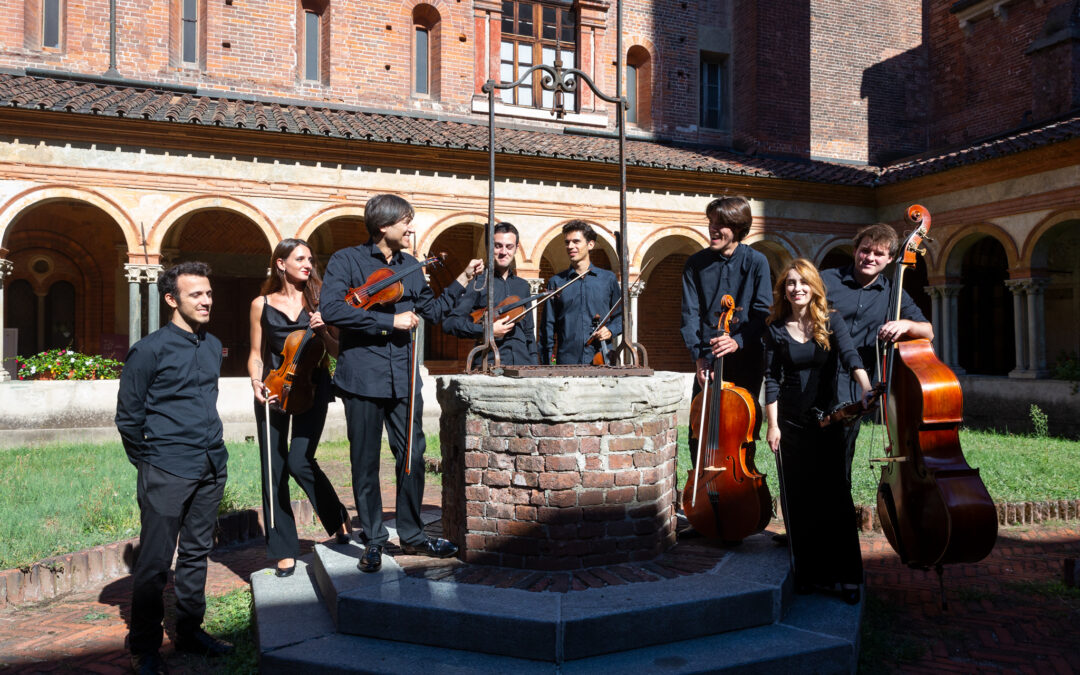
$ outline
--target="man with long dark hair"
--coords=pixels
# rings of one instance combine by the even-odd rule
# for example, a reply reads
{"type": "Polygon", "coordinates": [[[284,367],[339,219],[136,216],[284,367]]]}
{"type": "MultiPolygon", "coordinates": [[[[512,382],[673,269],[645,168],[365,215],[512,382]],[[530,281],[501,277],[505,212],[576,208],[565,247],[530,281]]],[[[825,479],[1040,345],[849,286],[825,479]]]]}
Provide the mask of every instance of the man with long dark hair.
{"type": "Polygon", "coordinates": [[[464,284],[484,267],[480,260],[471,261],[464,272],[436,299],[415,259],[404,251],[413,233],[413,206],[397,195],[383,194],[372,197],[365,206],[365,223],[371,241],[335,252],[327,265],[320,306],[324,321],[340,329],[340,353],[333,381],[345,407],[350,448],[354,492],[359,522],[369,540],[358,566],[363,572],[378,572],[389,533],[383,523],[379,470],[382,429],[385,425],[398,476],[396,507],[397,526],[401,549],[407,554],[448,557],[457,553],[457,546],[443,539],[425,536],[420,514],[424,483],[422,404],[419,385],[415,387],[414,428],[407,429],[409,383],[411,378],[410,349],[413,345],[413,330],[422,318],[438,323],[447,315],[464,290],[464,284]],[[345,300],[348,289],[363,285],[373,273],[388,267],[395,272],[412,265],[417,269],[401,278],[402,294],[397,302],[375,305],[368,309],[354,307],[345,300]],[[413,455],[406,458],[407,436],[413,434],[413,455]],[[403,469],[411,461],[409,474],[403,469]]]}
{"type": "Polygon", "coordinates": [[[132,575],[133,592],[128,643],[134,669],[141,674],[165,671],[159,652],[163,637],[164,602],[162,596],[174,550],[176,554],[174,585],[176,597],[176,649],[207,655],[230,653],[232,646],[207,634],[201,627],[205,612],[205,582],[218,508],[227,480],[227,454],[216,404],[222,353],[221,341],[206,332],[212,304],[209,265],[186,261],[167,270],[159,281],[162,297],[173,311],[171,321],[130,347],[121,376],[115,421],[130,461],[138,468],[137,494],[141,517],[140,543],[132,575]]]}

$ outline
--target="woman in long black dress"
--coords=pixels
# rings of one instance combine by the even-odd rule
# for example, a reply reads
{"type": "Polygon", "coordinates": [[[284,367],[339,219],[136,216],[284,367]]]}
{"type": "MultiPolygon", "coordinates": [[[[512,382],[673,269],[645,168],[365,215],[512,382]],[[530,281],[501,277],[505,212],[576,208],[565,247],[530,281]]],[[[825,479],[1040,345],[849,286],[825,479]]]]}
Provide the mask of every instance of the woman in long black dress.
{"type": "Polygon", "coordinates": [[[815,587],[840,585],[845,602],[857,603],[863,575],[853,502],[845,479],[843,434],[841,425],[820,426],[814,409],[828,410],[838,362],[854,376],[865,396],[871,385],[841,317],[827,308],[824,285],[813,263],[802,258],[791,261],[774,287],[774,300],[765,334],[767,443],[778,456],[779,477],[796,589],[804,593],[815,587]]]}
{"type": "Polygon", "coordinates": [[[308,496],[328,535],[334,533],[339,544],[349,542],[348,514],[327,477],[314,458],[324,425],[329,403],[333,398],[330,374],[325,367],[316,368],[315,404],[303,414],[290,415],[270,410],[270,468],[273,502],[267,492],[267,452],[266,401],[263,380],[270,371],[280,367],[283,361],[281,353],[289,333],[311,327],[333,357],[337,355],[338,345],[336,338],[317,311],[321,282],[310,248],[304,240],[286,238],[276,246],[271,258],[271,274],[250,307],[251,345],[248,368],[254,393],[263,482],[263,504],[268,556],[277,560],[277,576],[290,576],[295,568],[295,559],[299,552],[299,541],[289,496],[289,474],[295,479],[308,496]],[[274,527],[270,527],[271,508],[274,515],[274,527]],[[291,443],[288,437],[291,417],[291,443]]]}

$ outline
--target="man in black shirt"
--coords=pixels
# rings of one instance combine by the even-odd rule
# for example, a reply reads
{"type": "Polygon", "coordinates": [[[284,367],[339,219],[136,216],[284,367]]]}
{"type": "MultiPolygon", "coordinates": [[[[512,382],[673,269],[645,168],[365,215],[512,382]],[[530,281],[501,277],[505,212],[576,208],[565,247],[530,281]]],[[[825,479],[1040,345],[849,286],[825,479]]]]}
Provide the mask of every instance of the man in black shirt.
{"type": "MultiPolygon", "coordinates": [[[[852,265],[823,271],[821,275],[826,287],[829,304],[840,314],[847,326],[855,347],[859,352],[866,370],[876,383],[876,341],[894,342],[904,337],[934,339],[933,328],[907,293],[901,292],[899,319],[893,320],[888,315],[890,299],[893,292],[891,280],[881,274],[895,257],[899,243],[896,230],[887,224],[880,223],[861,228],[854,237],[854,261],[852,265]]],[[[859,400],[860,393],[856,384],[845,369],[838,368],[836,384],[836,403],[841,404],[859,400]]],[[[846,429],[845,447],[847,480],[851,482],[851,469],[860,423],[856,422],[846,429]]]]}
{"type": "MultiPolygon", "coordinates": [[[[475,310],[487,307],[487,292],[492,291],[495,306],[510,296],[516,296],[523,302],[531,295],[528,282],[515,274],[514,257],[517,249],[519,237],[516,227],[510,223],[502,222],[494,226],[494,274],[490,275],[490,290],[487,286],[487,272],[482,273],[466,290],[448,317],[442,323],[442,330],[458,337],[483,339],[484,322],[475,323],[470,315],[475,310]]],[[[537,356],[531,312],[525,312],[516,322],[508,317],[494,321],[492,327],[502,365],[537,365],[537,356]]],[[[480,367],[478,357],[473,367],[480,367]]]]}
{"type": "MultiPolygon", "coordinates": [[[[687,258],[683,271],[681,333],[695,365],[696,376],[692,396],[699,394],[716,358],[724,357],[723,379],[746,389],[757,402],[763,378],[763,349],[761,340],[772,299],[768,261],[763,254],[741,243],[750,230],[752,215],[749,202],[744,197],[726,197],[713,200],[705,210],[709,223],[710,247],[687,258]],[[718,335],[717,328],[722,298],[726,293],[733,297],[736,307],[729,335],[718,335]]],[[[690,438],[691,457],[694,462],[697,439],[690,438]]]]}
{"type": "Polygon", "coordinates": [[[547,291],[556,290],[573,281],[575,285],[554,296],[544,307],[544,320],[540,337],[542,364],[549,364],[553,348],[557,347],[556,364],[561,365],[590,364],[600,347],[597,341],[586,344],[596,331],[598,341],[609,341],[622,330],[622,308],[615,309],[606,326],[594,331],[593,318],[606,316],[619,300],[621,296],[620,286],[614,273],[591,264],[590,256],[598,237],[590,224],[582,220],[572,220],[563,225],[564,243],[571,267],[548,280],[547,291]],[[578,281],[573,280],[581,274],[586,275],[578,281]]]}
{"type": "Polygon", "coordinates": [[[446,539],[425,537],[420,513],[424,486],[424,438],[422,426],[423,409],[420,386],[415,386],[415,398],[412,454],[409,474],[405,474],[407,426],[412,332],[422,317],[434,323],[444,319],[464,290],[464,284],[483,268],[482,260],[472,260],[464,272],[437,299],[426,283],[417,259],[403,252],[412,235],[413,207],[397,195],[383,194],[372,197],[365,206],[365,225],[370,236],[369,243],[336,251],[328,263],[321,293],[320,310],[326,323],[340,328],[340,350],[333,382],[344,403],[350,448],[353,487],[359,521],[368,542],[357,568],[365,572],[378,571],[389,534],[383,522],[379,469],[382,432],[384,425],[396,463],[397,487],[396,512],[400,545],[404,553],[440,557],[454,556],[458,548],[446,539]],[[403,289],[400,299],[391,304],[377,304],[368,309],[354,307],[345,300],[348,289],[361,286],[374,273],[388,267],[396,273],[411,266],[414,270],[400,278],[403,289]]]}
{"type": "Polygon", "coordinates": [[[115,421],[130,461],[138,468],[137,493],[141,516],[140,544],[133,571],[133,593],[128,644],[136,673],[155,673],[165,671],[159,652],[163,636],[164,605],[162,596],[174,550],[177,554],[174,582],[176,598],[176,649],[207,655],[230,653],[232,646],[205,633],[201,627],[205,612],[205,578],[219,504],[226,484],[228,458],[217,408],[218,384],[222,355],[221,342],[205,331],[213,304],[207,264],[187,261],[167,270],[159,283],[164,300],[173,310],[171,321],[131,347],[121,375],[115,421]]]}

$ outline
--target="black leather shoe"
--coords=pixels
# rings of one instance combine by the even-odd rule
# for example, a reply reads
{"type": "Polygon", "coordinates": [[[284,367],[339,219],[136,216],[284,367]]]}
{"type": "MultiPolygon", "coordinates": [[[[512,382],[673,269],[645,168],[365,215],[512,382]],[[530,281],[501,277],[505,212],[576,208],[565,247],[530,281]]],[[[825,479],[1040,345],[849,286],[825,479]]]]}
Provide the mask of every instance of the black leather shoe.
{"type": "Polygon", "coordinates": [[[288,567],[277,567],[275,572],[275,576],[281,578],[288,577],[292,576],[295,571],[295,563],[288,567]]]}
{"type": "Polygon", "coordinates": [[[429,538],[417,545],[413,545],[401,543],[400,547],[403,553],[407,555],[419,555],[438,558],[446,558],[455,555],[458,551],[458,547],[450,541],[440,538],[429,538]]]}
{"type": "Polygon", "coordinates": [[[131,654],[130,660],[133,672],[139,675],[167,675],[168,671],[166,664],[158,652],[144,654],[131,654]]]}
{"type": "Polygon", "coordinates": [[[234,650],[234,646],[226,641],[220,640],[208,634],[203,629],[199,629],[190,634],[178,637],[175,643],[176,650],[206,656],[220,656],[229,654],[234,650]]]}
{"type": "Polygon", "coordinates": [[[366,548],[357,566],[360,571],[370,573],[377,572],[381,567],[381,559],[383,550],[383,546],[378,544],[369,544],[366,548]]]}

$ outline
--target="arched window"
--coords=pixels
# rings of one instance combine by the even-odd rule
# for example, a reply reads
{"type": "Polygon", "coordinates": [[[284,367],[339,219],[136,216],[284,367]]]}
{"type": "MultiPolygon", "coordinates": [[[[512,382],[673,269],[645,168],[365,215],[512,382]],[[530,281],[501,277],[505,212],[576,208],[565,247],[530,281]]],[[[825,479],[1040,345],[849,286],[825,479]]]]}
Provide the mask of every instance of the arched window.
{"type": "Polygon", "coordinates": [[[441,92],[441,15],[432,5],[422,4],[413,8],[412,59],[412,94],[438,100],[441,92]]]}
{"type": "Polygon", "coordinates": [[[630,106],[627,112],[627,122],[646,129],[652,125],[651,112],[651,95],[652,89],[651,66],[652,60],[647,48],[635,45],[628,50],[626,58],[626,69],[625,90],[630,106]]]}
{"type": "Polygon", "coordinates": [[[330,67],[330,5],[328,0],[300,0],[298,4],[297,19],[297,52],[300,56],[298,67],[298,77],[305,82],[328,84],[330,67]]]}

